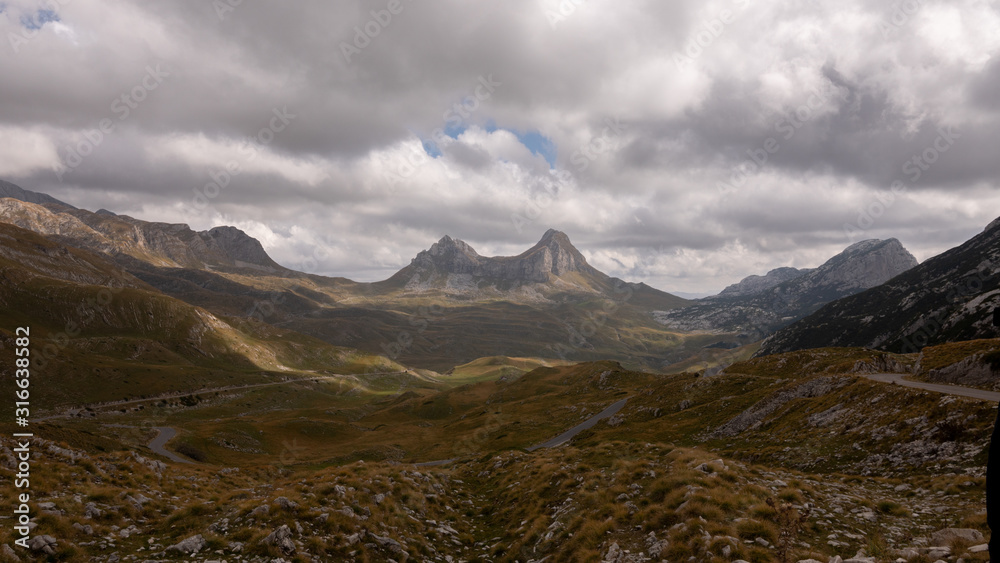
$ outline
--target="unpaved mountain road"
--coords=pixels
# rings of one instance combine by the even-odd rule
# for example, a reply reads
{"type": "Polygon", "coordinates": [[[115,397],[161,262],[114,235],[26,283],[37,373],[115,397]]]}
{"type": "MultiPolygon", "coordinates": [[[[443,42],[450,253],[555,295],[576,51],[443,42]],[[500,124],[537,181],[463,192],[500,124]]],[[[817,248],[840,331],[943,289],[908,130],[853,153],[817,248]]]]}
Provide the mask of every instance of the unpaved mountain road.
{"type": "Polygon", "coordinates": [[[86,409],[105,409],[169,399],[175,399],[190,395],[201,395],[233,391],[247,390],[257,388],[308,382],[318,382],[322,380],[335,380],[339,378],[348,378],[360,375],[394,375],[403,374],[408,372],[374,372],[365,374],[325,374],[306,377],[292,378],[280,381],[209,388],[204,388],[182,391],[174,391],[151,397],[85,404],[81,406],[66,409],[60,413],[33,419],[34,422],[39,422],[63,418],[73,418],[86,409]]]}
{"type": "Polygon", "coordinates": [[[193,464],[193,461],[183,458],[164,448],[165,444],[177,434],[176,428],[168,427],[154,427],[159,433],[147,446],[156,453],[165,457],[173,461],[182,463],[193,464]]]}
{"type": "Polygon", "coordinates": [[[582,423],[577,425],[552,439],[537,445],[526,448],[528,452],[541,448],[549,448],[561,445],[569,441],[582,431],[593,427],[601,420],[608,418],[614,415],[624,407],[628,399],[626,398],[618,401],[609,406],[599,413],[589,418],[582,423]]]}
{"type": "Polygon", "coordinates": [[[896,384],[901,386],[948,394],[995,402],[1000,402],[1000,392],[995,392],[953,385],[931,383],[904,379],[910,374],[877,373],[879,374],[860,374],[877,382],[896,384]]]}
{"type": "MultiPolygon", "coordinates": [[[[628,399],[627,397],[616,402],[579,424],[551,439],[543,443],[525,448],[530,452],[542,448],[550,448],[559,446],[569,441],[581,432],[594,426],[601,420],[609,418],[614,415],[624,407],[628,399]]],[[[458,458],[417,463],[413,464],[418,467],[427,467],[443,465],[451,463],[457,460],[458,458]]]]}
{"type": "MultiPolygon", "coordinates": [[[[994,402],[1000,402],[1000,392],[996,392],[945,384],[939,384],[903,379],[910,374],[880,373],[876,374],[860,374],[867,378],[879,382],[899,385],[912,388],[994,402]]],[[[600,421],[611,417],[624,407],[629,398],[624,398],[612,404],[599,413],[548,441],[526,448],[529,451],[544,448],[556,447],[569,441],[581,432],[594,426],[600,421]]],[[[164,445],[176,434],[176,430],[169,427],[156,427],[161,433],[148,445],[152,450],[174,461],[192,463],[165,449],[164,445]]],[[[448,459],[413,464],[418,467],[428,467],[449,464],[457,459],[448,459]]]]}

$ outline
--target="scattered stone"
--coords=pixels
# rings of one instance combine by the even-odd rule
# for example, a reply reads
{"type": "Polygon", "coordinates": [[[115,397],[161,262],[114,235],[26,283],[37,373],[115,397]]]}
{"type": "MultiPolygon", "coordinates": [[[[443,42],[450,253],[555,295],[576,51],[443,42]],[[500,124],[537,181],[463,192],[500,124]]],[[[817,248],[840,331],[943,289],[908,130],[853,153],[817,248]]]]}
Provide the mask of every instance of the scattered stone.
{"type": "Polygon", "coordinates": [[[39,536],[35,536],[30,539],[28,543],[29,547],[34,551],[40,551],[48,555],[54,555],[56,552],[56,539],[48,535],[43,535],[39,536]]]}
{"type": "Polygon", "coordinates": [[[199,534],[194,536],[189,537],[176,544],[167,547],[165,551],[174,551],[186,554],[194,554],[198,552],[207,545],[207,541],[199,534]]]}
{"type": "Polygon", "coordinates": [[[84,516],[89,519],[94,519],[100,517],[103,513],[102,509],[97,508],[96,504],[92,502],[85,504],[84,511],[84,516]]]}
{"type": "Polygon", "coordinates": [[[20,557],[17,554],[8,544],[4,544],[0,549],[0,556],[2,556],[8,560],[16,563],[21,561],[20,557]]]}
{"type": "MultiPolygon", "coordinates": [[[[651,531],[646,537],[647,554],[655,560],[659,560],[668,548],[669,543],[666,539],[662,540],[658,540],[654,532],[651,531]]],[[[723,546],[727,548],[730,546],[723,546]]]]}
{"type": "Polygon", "coordinates": [[[291,538],[291,530],[288,525],[283,525],[270,534],[263,540],[265,544],[276,546],[287,555],[289,555],[295,552],[295,545],[291,538]]]}
{"type": "Polygon", "coordinates": [[[969,542],[981,542],[984,538],[982,534],[977,530],[965,528],[946,528],[933,533],[931,537],[933,543],[942,546],[949,545],[956,540],[961,540],[969,542]]]}
{"type": "Polygon", "coordinates": [[[298,506],[298,504],[283,496],[282,496],[275,499],[274,502],[277,506],[285,510],[291,511],[296,509],[298,506]]]}

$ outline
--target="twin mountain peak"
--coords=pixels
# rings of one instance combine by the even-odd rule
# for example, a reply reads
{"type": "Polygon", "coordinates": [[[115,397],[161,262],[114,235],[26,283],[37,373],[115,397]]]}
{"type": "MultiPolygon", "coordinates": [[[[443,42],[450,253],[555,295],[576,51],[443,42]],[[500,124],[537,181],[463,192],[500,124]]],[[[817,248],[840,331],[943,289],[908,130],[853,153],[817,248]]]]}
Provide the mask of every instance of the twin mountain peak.
{"type": "Polygon", "coordinates": [[[550,228],[534,246],[519,255],[510,257],[483,257],[464,241],[445,236],[427,250],[420,252],[411,262],[405,273],[423,275],[446,274],[469,275],[474,277],[526,283],[543,283],[551,281],[552,276],[560,277],[573,272],[592,275],[600,273],[588,264],[584,256],[574,247],[565,233],[550,228]]]}

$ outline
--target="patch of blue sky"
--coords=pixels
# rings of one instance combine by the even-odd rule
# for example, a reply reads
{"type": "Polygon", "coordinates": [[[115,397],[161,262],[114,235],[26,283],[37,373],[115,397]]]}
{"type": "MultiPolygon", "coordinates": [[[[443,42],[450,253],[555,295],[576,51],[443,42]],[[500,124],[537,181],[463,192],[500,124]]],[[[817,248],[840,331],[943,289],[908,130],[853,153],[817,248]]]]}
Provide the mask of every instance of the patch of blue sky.
{"type": "Polygon", "coordinates": [[[33,14],[28,14],[20,16],[20,22],[26,29],[33,30],[41,29],[46,23],[53,22],[57,22],[61,21],[60,17],[55,11],[48,9],[39,9],[33,14]]]}
{"type": "Polygon", "coordinates": [[[548,138],[537,131],[522,132],[511,130],[512,133],[516,135],[519,141],[535,155],[541,155],[549,164],[551,168],[554,168],[557,154],[557,150],[555,144],[548,138]]]}

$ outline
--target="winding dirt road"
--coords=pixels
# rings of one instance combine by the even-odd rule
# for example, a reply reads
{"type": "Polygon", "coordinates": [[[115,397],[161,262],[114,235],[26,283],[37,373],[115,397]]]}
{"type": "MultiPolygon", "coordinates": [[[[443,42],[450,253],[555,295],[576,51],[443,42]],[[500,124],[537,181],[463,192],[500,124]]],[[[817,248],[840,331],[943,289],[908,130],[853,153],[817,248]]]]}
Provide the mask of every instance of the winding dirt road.
{"type": "Polygon", "coordinates": [[[1000,402],[1000,392],[995,392],[953,385],[931,383],[904,379],[908,374],[878,373],[880,374],[861,374],[866,377],[875,381],[941,393],[995,402],[1000,402]]]}
{"type": "Polygon", "coordinates": [[[567,442],[584,430],[591,428],[601,420],[611,417],[623,408],[629,398],[625,398],[614,403],[599,413],[589,418],[584,422],[549,440],[540,444],[526,448],[528,452],[543,448],[550,448],[559,446],[567,442]]]}
{"type": "MultiPolygon", "coordinates": [[[[550,448],[559,446],[569,441],[581,432],[594,426],[600,421],[614,415],[624,407],[628,399],[626,398],[613,403],[602,411],[559,435],[543,443],[525,448],[529,452],[542,448],[550,448]]],[[[418,467],[426,467],[443,465],[451,463],[459,458],[454,458],[450,459],[418,463],[412,464],[418,467]]]]}
{"type": "Polygon", "coordinates": [[[154,427],[159,433],[147,446],[156,453],[176,462],[194,464],[193,461],[183,458],[164,448],[165,444],[177,434],[176,428],[168,427],[154,427]]]}

